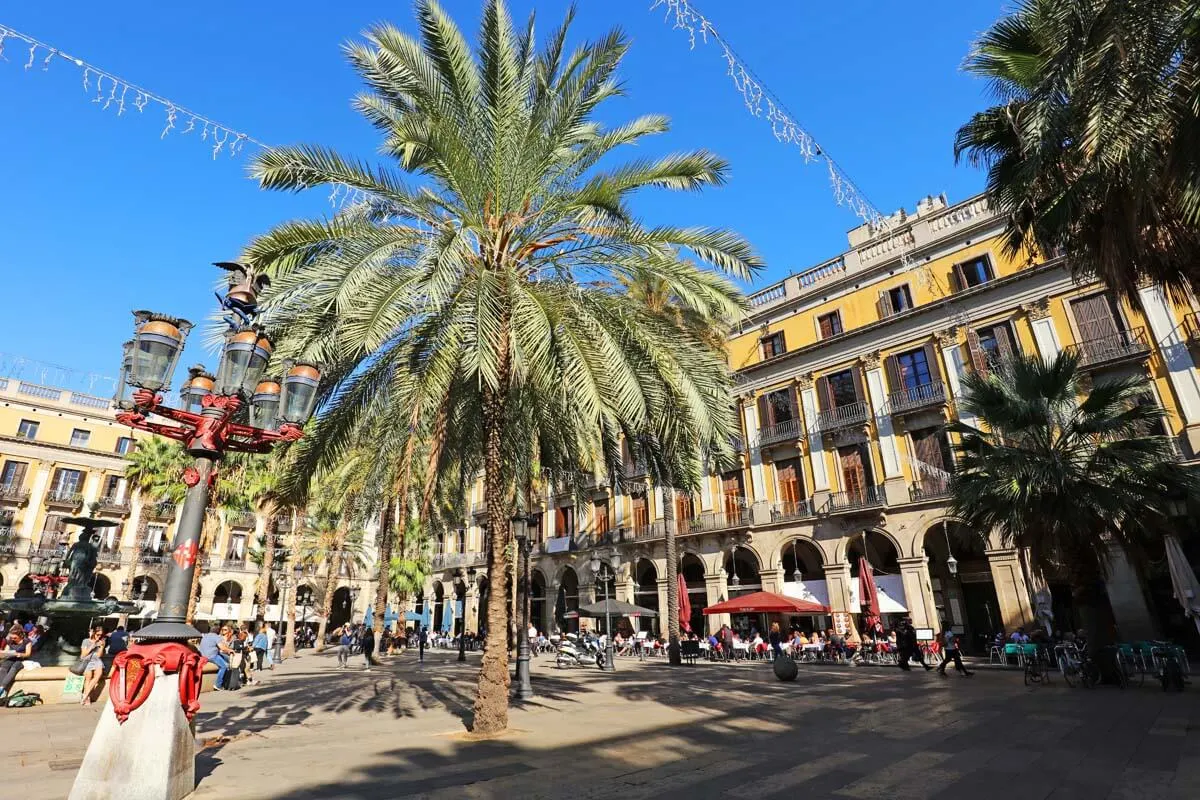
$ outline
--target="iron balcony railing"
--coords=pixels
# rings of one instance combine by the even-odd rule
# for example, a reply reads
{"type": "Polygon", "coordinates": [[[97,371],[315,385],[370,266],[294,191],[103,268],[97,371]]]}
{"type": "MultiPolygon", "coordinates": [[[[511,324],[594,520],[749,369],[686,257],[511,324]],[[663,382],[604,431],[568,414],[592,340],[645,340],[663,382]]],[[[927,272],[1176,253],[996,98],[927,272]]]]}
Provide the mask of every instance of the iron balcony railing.
{"type": "Polygon", "coordinates": [[[486,554],[482,552],[468,552],[466,553],[443,553],[435,555],[431,562],[433,568],[437,570],[461,568],[478,565],[485,563],[486,554]]]}
{"type": "Polygon", "coordinates": [[[661,539],[665,537],[665,524],[661,521],[657,521],[631,526],[619,532],[619,540],[623,543],[661,539]]]}
{"type": "Polygon", "coordinates": [[[10,484],[0,484],[0,502],[23,503],[28,502],[30,495],[30,491],[16,485],[10,484]]]}
{"type": "Polygon", "coordinates": [[[176,508],[176,504],[165,501],[150,505],[147,510],[148,516],[155,519],[171,519],[175,516],[176,508]]]}
{"type": "Polygon", "coordinates": [[[97,554],[97,559],[99,564],[108,565],[119,565],[123,560],[123,555],[119,548],[101,549],[97,554]]]}
{"type": "Polygon", "coordinates": [[[1187,341],[1194,344],[1200,344],[1200,313],[1194,312],[1185,316],[1183,322],[1183,332],[1187,341]]]}
{"type": "Polygon", "coordinates": [[[803,438],[804,433],[801,420],[797,418],[764,426],[759,430],[758,441],[759,446],[765,446],[781,442],[793,442],[803,438]]]}
{"type": "Polygon", "coordinates": [[[770,508],[770,518],[772,522],[778,522],[805,518],[815,516],[815,511],[811,498],[806,498],[800,500],[779,502],[772,504],[770,508]]]}
{"type": "Polygon", "coordinates": [[[946,478],[936,478],[928,477],[912,483],[909,488],[909,495],[910,501],[915,502],[944,498],[950,495],[950,480],[946,478]]]}
{"type": "Polygon", "coordinates": [[[823,431],[833,431],[865,424],[870,417],[870,411],[866,402],[859,401],[828,410],[818,412],[818,428],[823,431]]]}
{"type": "Polygon", "coordinates": [[[77,506],[81,504],[83,500],[83,494],[77,491],[57,490],[52,490],[46,494],[46,502],[52,504],[60,505],[77,506]]]}
{"type": "Polygon", "coordinates": [[[741,453],[745,452],[745,441],[743,437],[739,435],[731,435],[729,438],[729,443],[731,450],[735,453],[741,453]]]}
{"type": "Polygon", "coordinates": [[[255,527],[256,523],[255,514],[251,511],[245,510],[227,511],[226,518],[228,525],[235,527],[250,528],[255,527]]]}
{"type": "Polygon", "coordinates": [[[824,513],[830,514],[850,512],[883,506],[885,502],[885,496],[883,487],[878,485],[869,485],[857,490],[837,492],[831,494],[823,509],[824,513]]]}
{"type": "Polygon", "coordinates": [[[10,526],[0,527],[0,556],[15,556],[17,551],[18,539],[18,531],[16,527],[10,526]]]}
{"type": "Polygon", "coordinates": [[[1143,357],[1149,354],[1151,350],[1149,338],[1144,328],[1138,327],[1097,338],[1088,339],[1069,346],[1065,349],[1076,353],[1079,359],[1080,366],[1085,367],[1143,357]]]}
{"type": "Polygon", "coordinates": [[[751,507],[744,498],[727,496],[717,499],[721,506],[718,510],[701,512],[691,520],[690,531],[694,533],[721,530],[748,526],[751,521],[751,507]]]}
{"type": "Polygon", "coordinates": [[[486,501],[479,501],[471,504],[471,512],[473,516],[486,515],[487,511],[487,506],[486,501]]]}
{"type": "Polygon", "coordinates": [[[163,550],[157,550],[150,548],[143,548],[138,555],[138,562],[143,564],[152,565],[160,565],[166,563],[169,557],[167,553],[163,550]]]}
{"type": "Polygon", "coordinates": [[[111,513],[127,513],[130,509],[130,503],[128,499],[120,499],[110,496],[100,497],[98,501],[100,511],[111,513]]]}
{"type": "Polygon", "coordinates": [[[893,392],[889,395],[889,409],[892,414],[901,414],[930,406],[943,404],[946,400],[946,394],[944,384],[939,381],[931,382],[893,392]]]}

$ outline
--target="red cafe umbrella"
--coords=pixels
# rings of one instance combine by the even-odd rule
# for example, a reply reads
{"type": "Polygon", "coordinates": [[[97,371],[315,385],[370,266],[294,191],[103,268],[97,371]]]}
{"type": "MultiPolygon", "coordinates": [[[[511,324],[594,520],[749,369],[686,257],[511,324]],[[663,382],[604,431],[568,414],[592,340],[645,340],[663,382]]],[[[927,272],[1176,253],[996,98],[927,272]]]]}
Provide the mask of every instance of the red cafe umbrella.
{"type": "Polygon", "coordinates": [[[733,614],[746,613],[829,614],[831,609],[820,604],[763,591],[760,591],[727,600],[705,608],[702,612],[706,615],[728,613],[733,614]]]}
{"type": "Polygon", "coordinates": [[[680,627],[684,632],[691,633],[690,619],[692,614],[692,609],[684,575],[678,574],[678,611],[680,627]]]}
{"type": "Polygon", "coordinates": [[[868,625],[873,625],[880,616],[880,608],[877,588],[873,578],[873,571],[866,557],[862,555],[859,562],[859,596],[860,606],[868,616],[868,625]]]}

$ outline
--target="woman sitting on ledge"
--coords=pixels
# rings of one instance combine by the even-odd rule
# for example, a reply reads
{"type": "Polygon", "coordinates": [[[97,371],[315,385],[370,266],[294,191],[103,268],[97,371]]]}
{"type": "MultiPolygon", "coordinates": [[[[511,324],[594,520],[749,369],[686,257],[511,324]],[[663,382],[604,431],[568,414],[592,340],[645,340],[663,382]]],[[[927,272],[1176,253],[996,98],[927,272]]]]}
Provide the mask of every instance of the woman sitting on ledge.
{"type": "Polygon", "coordinates": [[[22,626],[14,624],[9,631],[0,654],[0,699],[4,698],[15,679],[17,674],[24,666],[23,661],[31,656],[34,644],[27,638],[22,626]]]}

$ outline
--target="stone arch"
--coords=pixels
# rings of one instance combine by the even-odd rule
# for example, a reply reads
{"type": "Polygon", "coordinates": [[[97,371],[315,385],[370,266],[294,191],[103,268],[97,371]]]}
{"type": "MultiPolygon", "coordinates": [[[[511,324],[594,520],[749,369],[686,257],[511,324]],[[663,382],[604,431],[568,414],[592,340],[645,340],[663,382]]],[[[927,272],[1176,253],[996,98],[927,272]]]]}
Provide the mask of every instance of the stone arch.
{"type": "Polygon", "coordinates": [[[529,623],[539,630],[544,630],[546,619],[548,584],[545,574],[542,570],[534,568],[530,572],[529,623]]]}
{"type": "Polygon", "coordinates": [[[793,536],[781,545],[778,554],[778,563],[782,574],[781,579],[785,582],[811,580],[824,580],[825,555],[819,546],[811,538],[803,536],[793,536]]]}
{"type": "Polygon", "coordinates": [[[555,621],[560,630],[575,632],[579,630],[579,620],[575,618],[570,619],[566,617],[567,612],[578,611],[580,603],[580,588],[583,584],[576,569],[568,564],[561,570],[557,594],[555,599],[554,616],[555,621]]]}
{"type": "Polygon", "coordinates": [[[96,600],[102,600],[106,599],[112,595],[112,581],[108,576],[97,571],[94,575],[94,580],[92,592],[93,596],[96,600]]]}
{"type": "Polygon", "coordinates": [[[729,595],[731,597],[761,590],[762,586],[761,572],[763,567],[763,562],[758,552],[752,548],[741,544],[722,552],[723,558],[723,570],[727,576],[729,595]]]}
{"type": "Polygon", "coordinates": [[[859,557],[865,553],[868,561],[876,574],[899,574],[899,561],[903,552],[896,538],[883,530],[871,528],[850,537],[844,537],[843,547],[844,551],[843,558],[849,565],[852,577],[857,575],[859,557]]]}
{"type": "Polygon", "coordinates": [[[19,580],[14,596],[16,598],[33,597],[36,592],[36,587],[33,581],[32,576],[27,574],[19,580]]]}
{"type": "Polygon", "coordinates": [[[228,604],[240,605],[243,594],[243,588],[240,583],[234,580],[227,579],[218,584],[213,591],[213,605],[228,604]]]}
{"type": "Polygon", "coordinates": [[[440,580],[435,580],[433,586],[433,608],[431,620],[431,629],[437,631],[443,628],[446,603],[450,600],[444,583],[440,580]]]}
{"type": "Polygon", "coordinates": [[[353,611],[351,607],[351,591],[349,586],[341,586],[334,591],[329,615],[328,628],[333,629],[340,627],[348,622],[352,621],[353,611]]]}
{"type": "Polygon", "coordinates": [[[844,535],[838,540],[835,549],[835,556],[831,563],[838,563],[847,561],[847,553],[856,539],[860,539],[864,532],[868,534],[876,534],[886,539],[894,550],[897,558],[905,557],[906,552],[901,543],[893,533],[882,527],[869,527],[863,529],[859,529],[844,535]]]}
{"type": "Polygon", "coordinates": [[[158,601],[160,589],[157,581],[154,577],[143,574],[134,578],[133,584],[131,590],[135,598],[149,602],[158,601]]]}

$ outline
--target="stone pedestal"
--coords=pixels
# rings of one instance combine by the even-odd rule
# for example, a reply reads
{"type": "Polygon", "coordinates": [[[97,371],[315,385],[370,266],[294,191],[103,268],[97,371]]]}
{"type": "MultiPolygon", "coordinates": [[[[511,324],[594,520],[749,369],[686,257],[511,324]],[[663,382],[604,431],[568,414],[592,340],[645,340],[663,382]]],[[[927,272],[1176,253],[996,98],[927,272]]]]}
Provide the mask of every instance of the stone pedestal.
{"type": "Polygon", "coordinates": [[[1018,550],[988,550],[986,553],[1000,610],[1001,621],[1006,632],[1029,626],[1034,620],[1032,605],[1020,560],[1018,550]]]}
{"type": "Polygon", "coordinates": [[[1120,547],[1112,546],[1110,550],[1110,574],[1106,583],[1106,589],[1120,641],[1131,641],[1154,640],[1158,635],[1141,583],[1135,571],[1120,547]]]}
{"type": "Polygon", "coordinates": [[[107,700],[67,800],[181,800],[195,789],[195,746],[193,725],[187,719],[180,705],[178,674],[165,675],[156,665],[155,681],[150,695],[141,707],[133,711],[124,724],[119,723],[107,700]]]}
{"type": "Polygon", "coordinates": [[[939,631],[943,622],[939,618],[932,593],[927,562],[924,556],[899,559],[899,563],[907,607],[915,628],[930,627],[939,631]]]}

